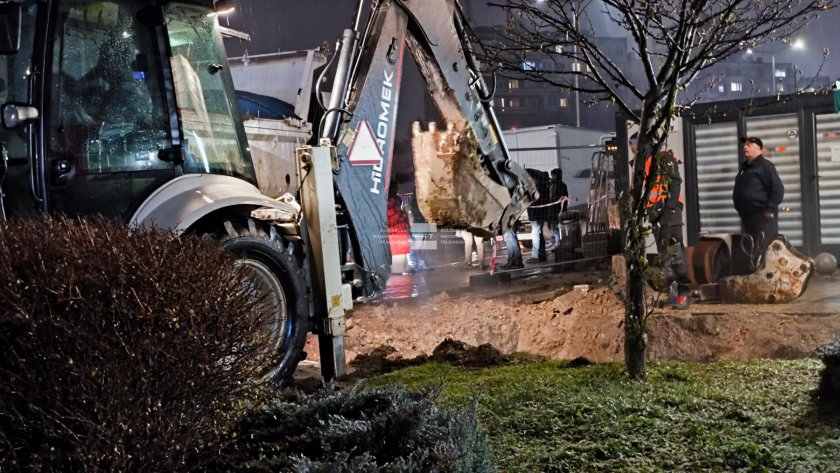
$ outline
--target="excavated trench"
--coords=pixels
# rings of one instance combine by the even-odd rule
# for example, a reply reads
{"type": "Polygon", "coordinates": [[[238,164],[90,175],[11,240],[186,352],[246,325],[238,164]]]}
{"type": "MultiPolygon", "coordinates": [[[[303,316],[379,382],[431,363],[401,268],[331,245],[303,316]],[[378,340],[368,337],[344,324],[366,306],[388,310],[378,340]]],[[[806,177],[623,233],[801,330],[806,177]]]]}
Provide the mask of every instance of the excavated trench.
{"type": "MultiPolygon", "coordinates": [[[[608,274],[590,275],[589,291],[570,289],[577,281],[561,274],[541,276],[501,292],[462,291],[457,296],[442,292],[421,300],[411,299],[355,307],[348,319],[345,341],[348,362],[358,359],[357,368],[366,369],[363,365],[373,359],[406,360],[429,357],[443,341],[452,340],[471,346],[490,345],[503,355],[521,352],[552,359],[584,358],[594,363],[623,361],[623,303],[607,285],[608,274]]],[[[831,298],[821,302],[775,305],[695,304],[685,311],[655,309],[650,317],[648,327],[649,344],[648,358],[654,360],[705,361],[808,357],[840,331],[840,312],[831,298]]],[[[311,337],[307,350],[310,359],[317,360],[317,341],[311,337]]],[[[487,350],[488,356],[497,357],[495,350],[487,350]]]]}

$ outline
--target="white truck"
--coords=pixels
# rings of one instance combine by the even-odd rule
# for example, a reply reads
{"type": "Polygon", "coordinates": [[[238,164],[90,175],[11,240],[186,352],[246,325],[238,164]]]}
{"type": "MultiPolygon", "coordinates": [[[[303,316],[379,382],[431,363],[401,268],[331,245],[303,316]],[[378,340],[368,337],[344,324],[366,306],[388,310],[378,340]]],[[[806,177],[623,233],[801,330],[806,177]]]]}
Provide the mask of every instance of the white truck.
{"type": "Polygon", "coordinates": [[[615,134],[602,131],[555,124],[551,125],[507,130],[503,132],[512,159],[523,167],[548,172],[555,168],[560,168],[563,173],[563,180],[568,188],[570,200],[569,209],[586,208],[590,186],[590,177],[593,153],[603,150],[606,140],[613,138],[615,134]]]}
{"type": "MultiPolygon", "coordinates": [[[[604,150],[605,142],[615,137],[614,133],[555,124],[550,125],[507,130],[503,132],[512,160],[518,163],[521,167],[535,169],[549,173],[553,168],[560,168],[569,193],[568,210],[578,210],[581,214],[585,214],[590,203],[589,198],[592,182],[593,154],[604,150]]],[[[530,245],[531,238],[530,225],[525,224],[517,235],[526,245],[530,245]]],[[[521,219],[523,223],[528,223],[527,213],[523,213],[521,219]]],[[[549,248],[554,239],[548,237],[549,248]]]]}

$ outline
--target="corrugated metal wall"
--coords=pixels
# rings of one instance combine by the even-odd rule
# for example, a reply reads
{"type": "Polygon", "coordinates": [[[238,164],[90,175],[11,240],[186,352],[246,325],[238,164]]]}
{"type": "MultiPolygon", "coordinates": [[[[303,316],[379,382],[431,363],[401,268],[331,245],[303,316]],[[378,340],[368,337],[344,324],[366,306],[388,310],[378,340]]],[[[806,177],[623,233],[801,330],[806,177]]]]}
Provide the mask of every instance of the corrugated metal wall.
{"type": "Polygon", "coordinates": [[[819,212],[821,228],[821,244],[840,244],[840,114],[816,114],[816,132],[819,203],[819,212]]]}
{"type": "MultiPolygon", "coordinates": [[[[738,159],[740,143],[737,131],[737,121],[699,124],[695,127],[698,198],[701,232],[719,233],[740,232],[740,221],[732,200],[732,192],[738,168],[738,159]]],[[[780,209],[779,230],[794,246],[803,246],[799,136],[798,118],[796,113],[749,118],[746,121],[747,135],[761,138],[767,151],[766,157],[774,164],[785,187],[785,195],[780,209]]],[[[837,196],[837,217],[840,222],[840,192],[837,196]]],[[[836,168],[840,179],[840,161],[836,168]]],[[[836,187],[840,180],[827,185],[836,187]]],[[[840,228],[836,236],[840,242],[840,228]]]]}
{"type": "Polygon", "coordinates": [[[683,137],[686,148],[687,164],[685,185],[690,197],[696,192],[697,199],[688,198],[686,215],[687,239],[690,244],[696,243],[698,235],[707,232],[740,233],[740,223],[731,200],[731,194],[737,170],[738,157],[743,155],[739,138],[744,135],[763,139],[765,157],[774,164],[785,187],[785,194],[780,208],[779,231],[795,246],[809,256],[828,251],[840,259],[840,116],[831,95],[819,92],[764,100],[754,99],[702,104],[692,108],[684,123],[686,133],[683,137]]]}
{"type": "Polygon", "coordinates": [[[738,148],[740,144],[738,140],[737,124],[735,121],[697,125],[695,129],[696,145],[697,181],[701,232],[718,233],[729,233],[740,232],[740,221],[732,200],[734,180],[738,170],[738,148]]]}

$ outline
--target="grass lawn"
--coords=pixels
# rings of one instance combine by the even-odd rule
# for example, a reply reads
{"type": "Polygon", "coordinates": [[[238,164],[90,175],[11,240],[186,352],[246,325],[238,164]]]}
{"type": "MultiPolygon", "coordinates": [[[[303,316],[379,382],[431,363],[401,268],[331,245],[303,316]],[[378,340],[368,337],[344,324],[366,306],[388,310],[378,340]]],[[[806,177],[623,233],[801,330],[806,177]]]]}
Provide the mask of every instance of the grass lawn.
{"type": "Polygon", "coordinates": [[[366,381],[369,387],[398,382],[410,388],[442,384],[444,388],[438,403],[445,405],[466,404],[477,396],[479,417],[488,435],[497,469],[504,472],[605,471],[801,471],[810,473],[840,471],[840,416],[817,412],[811,401],[810,392],[816,388],[822,363],[817,360],[771,361],[709,363],[705,364],[649,363],[647,382],[628,382],[620,364],[571,367],[564,361],[523,361],[501,367],[473,370],[432,363],[395,372],[366,381]]]}

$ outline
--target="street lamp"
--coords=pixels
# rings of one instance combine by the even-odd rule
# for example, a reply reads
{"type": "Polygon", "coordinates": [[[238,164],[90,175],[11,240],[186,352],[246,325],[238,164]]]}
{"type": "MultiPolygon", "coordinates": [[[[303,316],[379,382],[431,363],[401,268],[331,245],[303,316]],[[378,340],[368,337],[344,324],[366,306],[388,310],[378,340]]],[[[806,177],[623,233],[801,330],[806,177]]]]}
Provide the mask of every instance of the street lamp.
{"type": "MultiPolygon", "coordinates": [[[[575,91],[575,105],[576,123],[576,127],[580,127],[580,106],[578,74],[576,73],[574,77],[575,91]]],[[[580,72],[581,65],[579,62],[577,45],[577,41],[575,41],[573,46],[574,50],[574,59],[576,64],[579,68],[577,72],[580,72]]],[[[577,17],[576,10],[573,9],[572,16],[572,25],[573,29],[577,30],[577,17]]]]}

